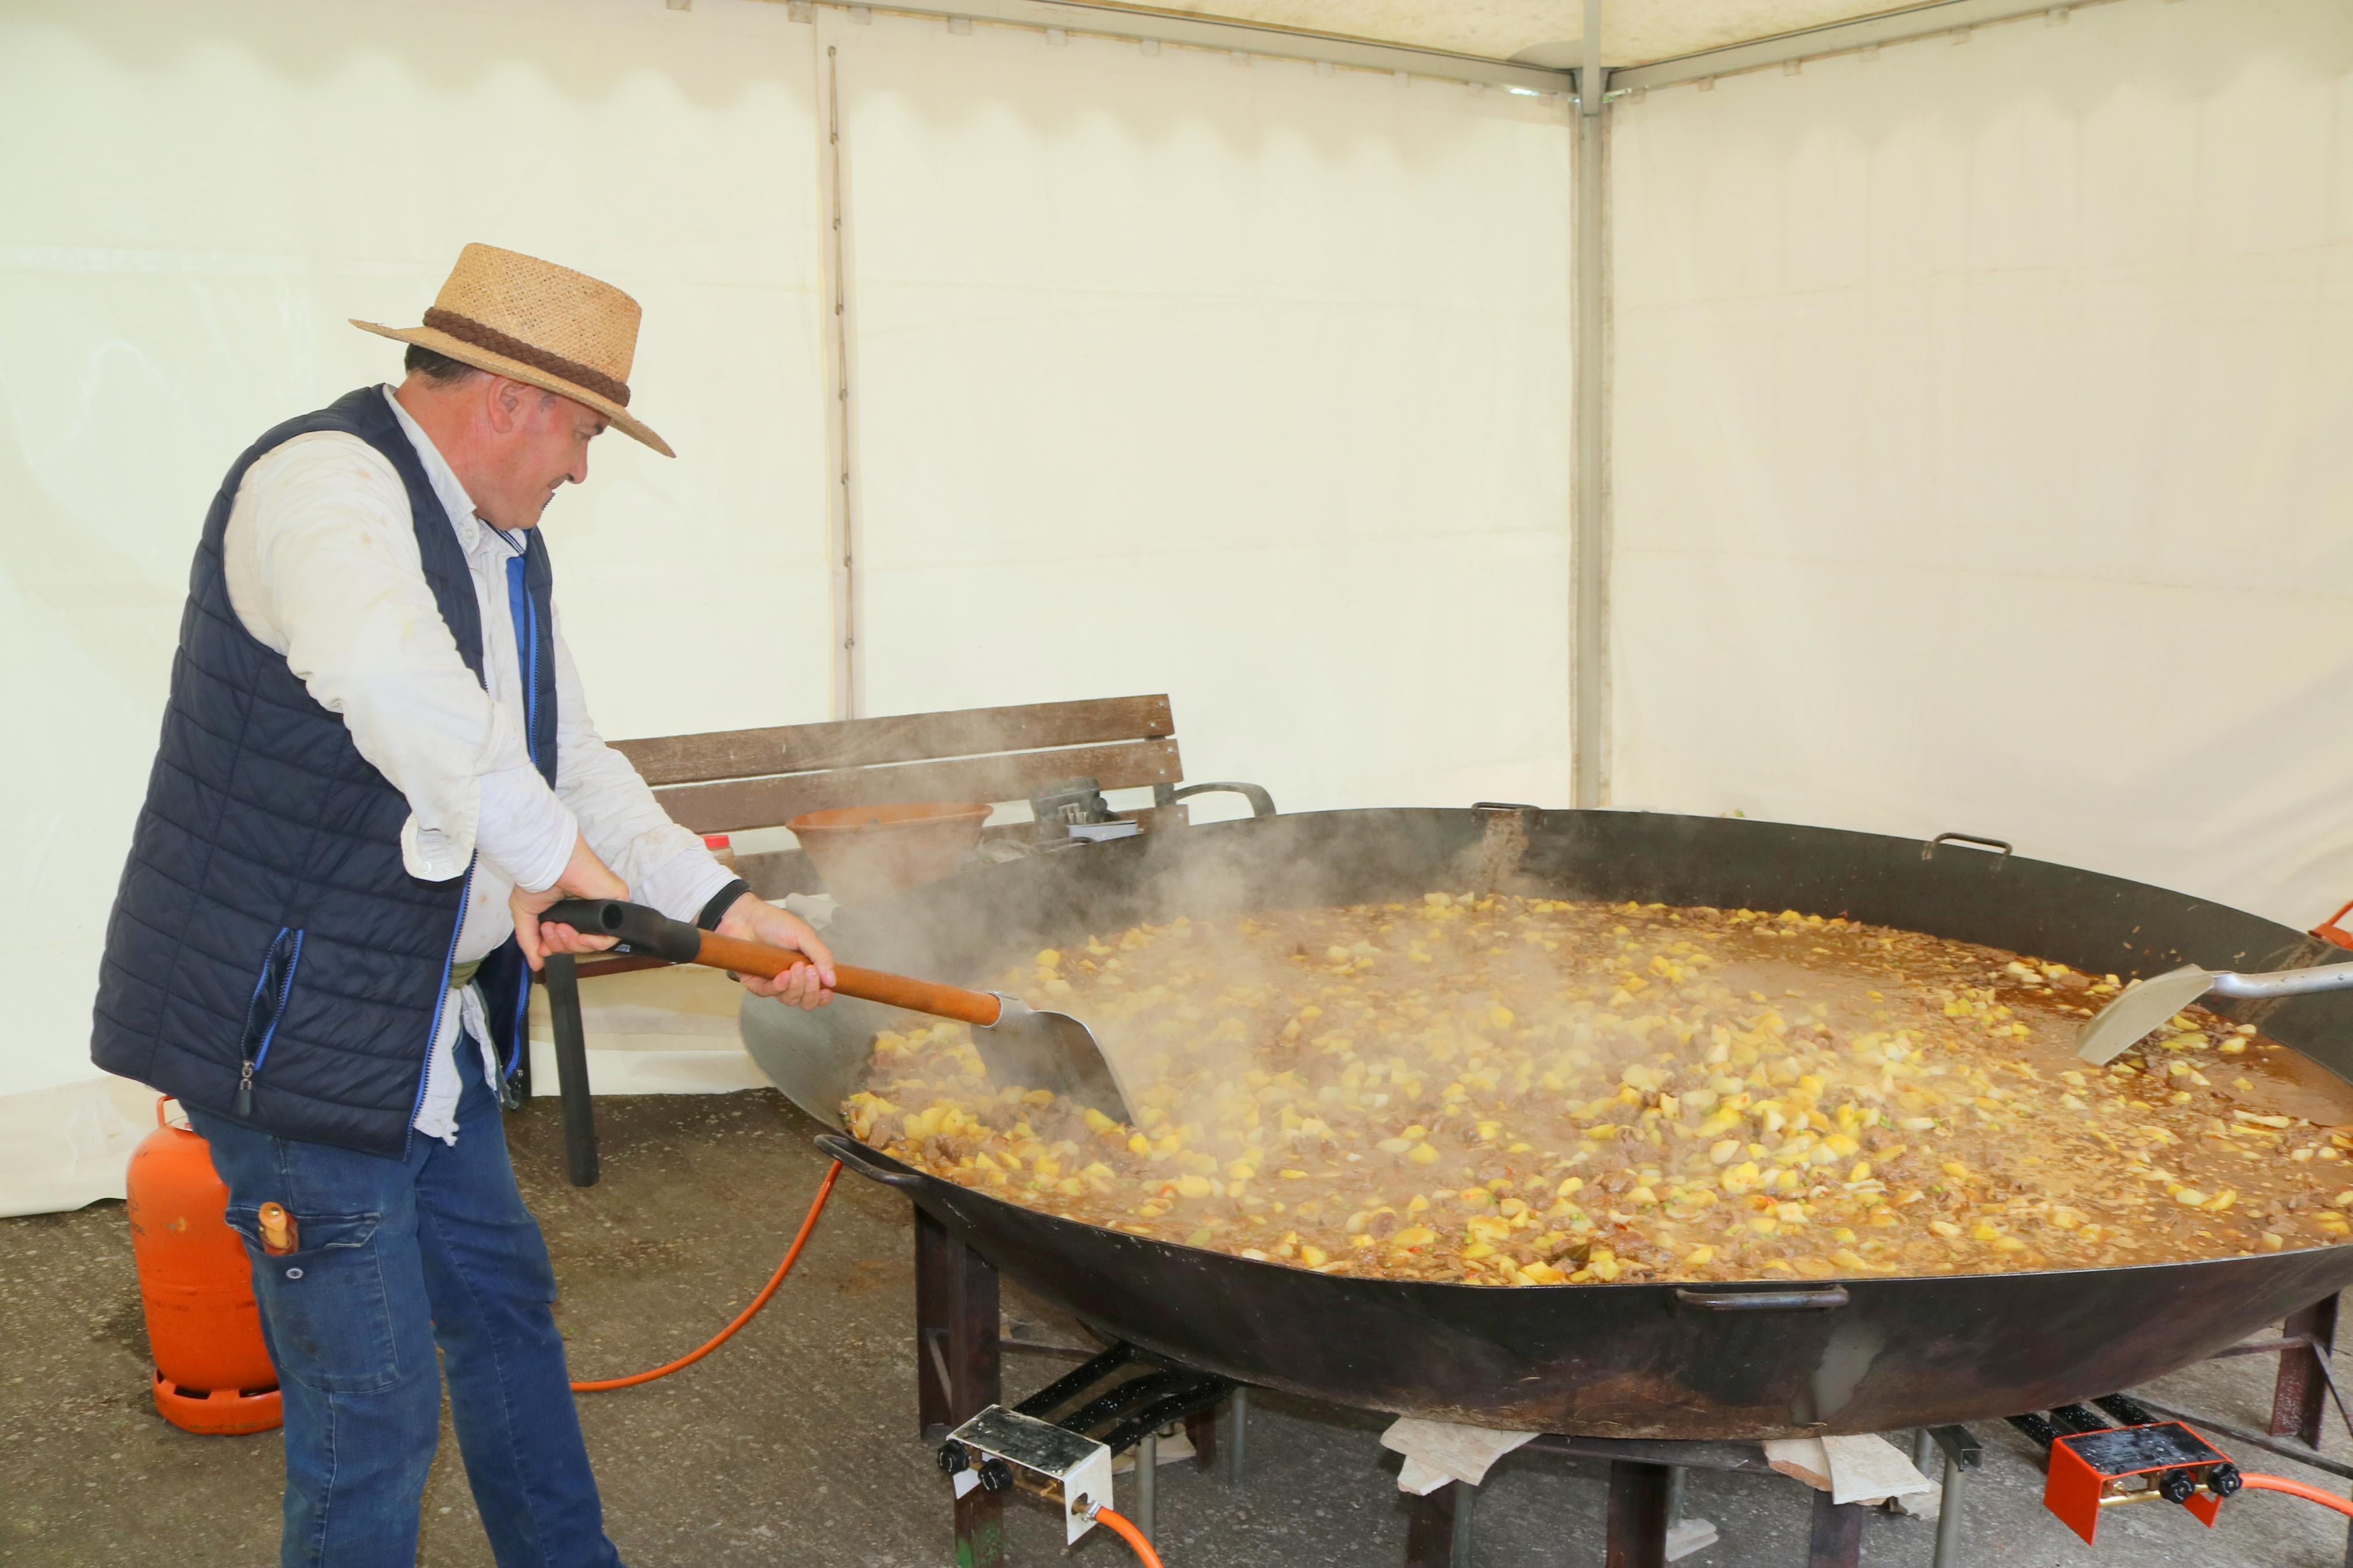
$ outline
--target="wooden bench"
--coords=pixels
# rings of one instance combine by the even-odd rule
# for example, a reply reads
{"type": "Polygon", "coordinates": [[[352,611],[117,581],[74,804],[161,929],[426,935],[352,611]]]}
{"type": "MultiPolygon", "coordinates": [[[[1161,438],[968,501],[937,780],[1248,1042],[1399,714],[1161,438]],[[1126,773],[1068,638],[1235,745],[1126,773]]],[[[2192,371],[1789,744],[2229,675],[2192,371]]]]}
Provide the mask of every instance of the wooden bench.
{"type": "MultiPolygon", "coordinates": [[[[873,718],[617,742],[674,821],[703,836],[776,828],[807,811],[934,800],[1015,803],[1075,778],[1091,778],[1105,792],[1150,786],[1155,805],[1133,815],[1146,832],[1185,826],[1187,798],[1216,790],[1242,795],[1257,816],[1273,815],[1271,797],[1257,784],[1222,782],[1185,784],[1169,698],[1157,694],[873,718]]],[[[664,964],[659,957],[630,954],[585,959],[550,958],[545,972],[571,1179],[575,1186],[594,1184],[597,1163],[577,980],[664,964]]],[[[805,854],[791,849],[736,854],[737,872],[765,900],[816,890],[820,881],[805,854]]],[[[992,837],[1029,837],[1030,824],[987,829],[992,837]]]]}

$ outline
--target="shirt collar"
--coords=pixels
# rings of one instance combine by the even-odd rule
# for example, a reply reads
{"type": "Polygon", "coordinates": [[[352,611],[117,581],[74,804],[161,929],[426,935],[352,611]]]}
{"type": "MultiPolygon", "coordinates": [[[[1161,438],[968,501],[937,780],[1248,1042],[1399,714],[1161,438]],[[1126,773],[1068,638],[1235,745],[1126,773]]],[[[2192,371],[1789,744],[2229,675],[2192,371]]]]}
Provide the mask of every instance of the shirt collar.
{"type": "Polygon", "coordinates": [[[516,551],[513,542],[479,519],[474,504],[462,484],[426,431],[399,402],[392,384],[380,384],[380,392],[417,454],[430,485],[450,518],[462,549],[470,553],[482,542],[485,532],[501,542],[510,552],[516,551]]]}

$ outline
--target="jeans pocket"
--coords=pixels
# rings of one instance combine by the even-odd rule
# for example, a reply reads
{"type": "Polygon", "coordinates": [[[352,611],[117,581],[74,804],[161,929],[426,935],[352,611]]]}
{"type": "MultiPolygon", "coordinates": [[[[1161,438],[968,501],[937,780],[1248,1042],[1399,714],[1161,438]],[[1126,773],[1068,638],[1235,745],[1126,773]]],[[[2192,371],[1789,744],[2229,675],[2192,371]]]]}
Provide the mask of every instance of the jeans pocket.
{"type": "Polygon", "coordinates": [[[382,1393],[401,1380],[392,1316],[376,1239],[381,1215],[294,1213],[299,1248],[290,1254],[269,1255],[261,1245],[256,1206],[234,1205],[227,1216],[252,1254],[258,1297],[280,1377],[327,1394],[382,1393]]]}

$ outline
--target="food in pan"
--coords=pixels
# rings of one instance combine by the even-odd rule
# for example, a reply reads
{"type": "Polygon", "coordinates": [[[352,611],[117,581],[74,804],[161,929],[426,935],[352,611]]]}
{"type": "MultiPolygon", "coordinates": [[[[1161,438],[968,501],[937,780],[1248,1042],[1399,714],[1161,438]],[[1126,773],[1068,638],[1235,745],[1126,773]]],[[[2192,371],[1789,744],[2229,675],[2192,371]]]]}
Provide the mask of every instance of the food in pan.
{"type": "Polygon", "coordinates": [[[998,985],[1089,1021],[1123,1069],[1141,1125],[1127,1127],[1038,1089],[990,1082],[964,1025],[881,1034],[868,1085],[843,1108],[854,1133],[912,1166],[993,1195],[1091,1224],[1326,1272],[1501,1286],[1624,1280],[1819,1279],[2122,1266],[2337,1243],[2353,1228],[2353,1090],[2284,1047],[2198,1007],[2105,1069],[2073,1058],[2073,1033],[2120,981],[1982,947],[1814,914],[1588,902],[1437,891],[1418,901],[1172,921],[1042,952],[998,985]]]}

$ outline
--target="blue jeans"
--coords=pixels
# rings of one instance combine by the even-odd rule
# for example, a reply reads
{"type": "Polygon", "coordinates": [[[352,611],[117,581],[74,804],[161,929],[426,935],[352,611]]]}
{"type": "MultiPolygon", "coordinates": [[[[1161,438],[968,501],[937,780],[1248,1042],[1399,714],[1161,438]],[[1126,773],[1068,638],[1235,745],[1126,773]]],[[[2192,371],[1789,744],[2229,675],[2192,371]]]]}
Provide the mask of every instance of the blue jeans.
{"type": "Polygon", "coordinates": [[[247,1241],[266,1340],[281,1382],[287,1477],[280,1559],[283,1568],[414,1568],[422,1496],[440,1426],[441,1356],[468,1480],[500,1568],[617,1568],[568,1384],[564,1347],[549,1310],[556,1290],[543,1237],[515,1186],[495,1092],[481,1079],[479,1049],[461,1037],[456,1056],[464,1082],[455,1146],[418,1134],[401,1161],[270,1136],[200,1111],[190,1112],[230,1194],[227,1219],[247,1241]],[[271,1258],[259,1246],[257,1210],[275,1199],[299,1224],[298,1250],[271,1258]]]}

